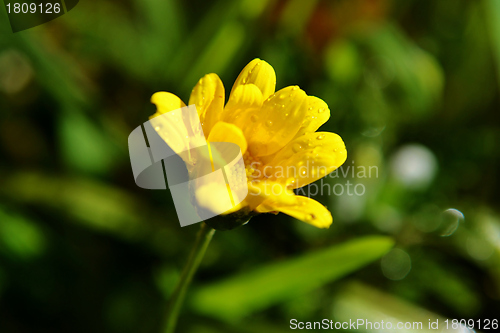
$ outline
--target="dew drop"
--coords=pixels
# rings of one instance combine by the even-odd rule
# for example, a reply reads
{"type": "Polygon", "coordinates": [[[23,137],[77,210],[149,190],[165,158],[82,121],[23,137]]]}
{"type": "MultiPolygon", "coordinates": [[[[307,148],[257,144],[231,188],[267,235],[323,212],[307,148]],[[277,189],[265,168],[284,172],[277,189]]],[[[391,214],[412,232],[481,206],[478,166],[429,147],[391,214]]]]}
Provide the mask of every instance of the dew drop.
{"type": "Polygon", "coordinates": [[[296,153],[300,152],[303,148],[302,145],[298,144],[300,143],[296,143],[292,146],[292,150],[296,153]]]}
{"type": "Polygon", "coordinates": [[[320,108],[318,111],[318,113],[322,113],[325,112],[325,108],[320,108]]]}
{"type": "Polygon", "coordinates": [[[242,80],[242,83],[245,84],[246,84],[247,80],[247,79],[245,76],[242,80]]]}
{"type": "Polygon", "coordinates": [[[270,120],[268,120],[267,122],[266,120],[266,125],[267,127],[271,127],[273,124],[274,123],[270,120]]]}
{"type": "Polygon", "coordinates": [[[325,134],[322,134],[317,136],[317,140],[321,140],[325,138],[325,134]]]}
{"type": "Polygon", "coordinates": [[[156,132],[160,131],[161,128],[158,126],[156,126],[155,129],[155,131],[158,131],[156,132]]]}
{"type": "Polygon", "coordinates": [[[279,95],[280,100],[281,99],[285,99],[287,97],[286,94],[283,93],[279,95]]]}
{"type": "Polygon", "coordinates": [[[294,91],[298,89],[297,85],[296,87],[295,85],[292,89],[292,91],[294,91]]]}

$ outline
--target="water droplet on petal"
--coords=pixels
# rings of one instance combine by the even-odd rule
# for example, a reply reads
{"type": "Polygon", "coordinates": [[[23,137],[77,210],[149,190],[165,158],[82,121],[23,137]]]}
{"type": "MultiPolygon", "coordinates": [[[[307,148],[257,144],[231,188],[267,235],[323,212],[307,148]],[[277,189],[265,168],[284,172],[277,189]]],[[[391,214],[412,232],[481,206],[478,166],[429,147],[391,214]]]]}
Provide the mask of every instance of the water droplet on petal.
{"type": "Polygon", "coordinates": [[[266,125],[267,127],[271,127],[273,124],[274,123],[270,120],[268,120],[267,122],[266,120],[266,125]]]}
{"type": "Polygon", "coordinates": [[[285,99],[287,97],[286,94],[283,93],[279,95],[280,100],[281,99],[285,99]]]}
{"type": "Polygon", "coordinates": [[[291,89],[294,91],[298,89],[298,88],[299,87],[295,86],[291,89]]]}
{"type": "Polygon", "coordinates": [[[318,111],[318,113],[323,113],[325,110],[325,108],[320,108],[318,111]]]}
{"type": "Polygon", "coordinates": [[[303,148],[302,145],[298,144],[300,143],[296,143],[292,146],[292,150],[296,153],[300,152],[303,148]]]}
{"type": "Polygon", "coordinates": [[[325,134],[321,134],[317,136],[317,140],[321,140],[325,138],[325,134]]]}
{"type": "Polygon", "coordinates": [[[158,131],[156,132],[160,131],[161,128],[158,126],[156,126],[155,129],[155,131],[158,131]]]}
{"type": "Polygon", "coordinates": [[[295,184],[296,180],[294,177],[289,177],[291,178],[288,178],[286,182],[286,186],[290,186],[295,184]]]}

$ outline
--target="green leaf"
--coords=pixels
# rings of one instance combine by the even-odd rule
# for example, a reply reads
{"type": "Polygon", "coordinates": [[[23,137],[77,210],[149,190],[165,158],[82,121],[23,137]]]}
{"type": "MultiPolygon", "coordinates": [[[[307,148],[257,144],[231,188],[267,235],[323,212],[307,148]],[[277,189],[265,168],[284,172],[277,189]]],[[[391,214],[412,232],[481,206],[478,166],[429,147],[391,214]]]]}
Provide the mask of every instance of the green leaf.
{"type": "Polygon", "coordinates": [[[394,243],[390,237],[370,236],[348,242],[284,261],[270,264],[250,272],[244,273],[204,287],[194,292],[191,301],[192,307],[198,312],[227,321],[236,321],[251,313],[290,299],[336,280],[359,269],[369,263],[381,257],[393,247],[394,243]]]}

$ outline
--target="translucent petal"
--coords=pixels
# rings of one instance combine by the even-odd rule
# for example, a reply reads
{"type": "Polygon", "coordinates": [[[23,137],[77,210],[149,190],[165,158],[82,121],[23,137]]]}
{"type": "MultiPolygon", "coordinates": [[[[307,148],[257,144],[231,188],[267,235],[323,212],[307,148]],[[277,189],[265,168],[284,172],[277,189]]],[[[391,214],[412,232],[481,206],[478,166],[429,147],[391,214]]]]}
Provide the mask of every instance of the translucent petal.
{"type": "MultiPolygon", "coordinates": [[[[174,94],[167,92],[156,92],[151,98],[151,102],[157,106],[157,113],[162,114],[174,110],[179,109],[186,106],[182,100],[174,94]]],[[[156,114],[150,117],[152,118],[158,115],[156,114]]]]}
{"type": "Polygon", "coordinates": [[[296,138],[302,136],[303,134],[315,132],[320,126],[327,122],[330,117],[330,111],[327,104],[322,100],[314,96],[307,96],[306,103],[306,114],[303,121],[301,126],[295,136],[296,138]]]}
{"type": "Polygon", "coordinates": [[[310,133],[293,140],[277,153],[271,161],[267,163],[265,170],[265,175],[271,180],[280,180],[291,188],[299,188],[317,180],[325,176],[343,164],[347,157],[347,153],[345,145],[340,136],[334,133],[324,132],[318,132],[316,133],[310,133]]]}
{"type": "Polygon", "coordinates": [[[263,104],[261,108],[250,109],[242,112],[238,119],[233,120],[234,124],[243,129],[244,134],[247,140],[250,153],[254,156],[265,156],[276,152],[287,144],[296,134],[300,126],[305,115],[305,108],[303,107],[306,97],[305,92],[295,86],[285,88],[277,92],[266,100],[263,104]]]}
{"type": "Polygon", "coordinates": [[[294,196],[294,200],[290,200],[287,198],[283,201],[281,196],[275,198],[269,199],[263,202],[256,210],[262,212],[268,212],[275,211],[284,213],[304,222],[305,222],[319,228],[328,228],[333,222],[332,216],[328,209],[320,203],[310,198],[301,196],[294,196]]]}
{"type": "Polygon", "coordinates": [[[220,120],[225,102],[225,92],[223,84],[217,74],[212,73],[206,75],[198,81],[191,94],[189,104],[195,104],[200,118],[205,136],[208,137],[213,126],[220,120]]]}
{"type": "Polygon", "coordinates": [[[239,75],[235,82],[231,91],[231,95],[239,86],[247,84],[253,84],[257,86],[261,92],[264,99],[273,94],[275,90],[276,80],[276,76],[273,67],[266,62],[262,60],[258,59],[254,59],[247,65],[245,67],[239,75]]]}

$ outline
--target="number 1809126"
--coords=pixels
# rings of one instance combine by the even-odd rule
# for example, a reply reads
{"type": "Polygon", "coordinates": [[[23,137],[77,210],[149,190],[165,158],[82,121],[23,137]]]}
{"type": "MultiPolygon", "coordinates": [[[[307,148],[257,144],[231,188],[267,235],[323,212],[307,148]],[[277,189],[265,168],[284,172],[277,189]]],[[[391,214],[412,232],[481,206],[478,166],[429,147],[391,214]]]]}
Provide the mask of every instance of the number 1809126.
{"type": "Polygon", "coordinates": [[[22,13],[26,14],[29,13],[51,14],[55,13],[56,14],[61,12],[61,3],[42,3],[38,4],[34,3],[15,3],[11,4],[6,4],[8,14],[13,13],[17,14],[22,13]]]}
{"type": "Polygon", "coordinates": [[[467,328],[475,330],[475,329],[482,330],[489,330],[491,329],[497,331],[500,327],[498,319],[480,319],[476,320],[470,319],[469,320],[463,319],[460,320],[456,319],[451,320],[447,319],[444,321],[446,325],[446,329],[452,329],[467,328]]]}

